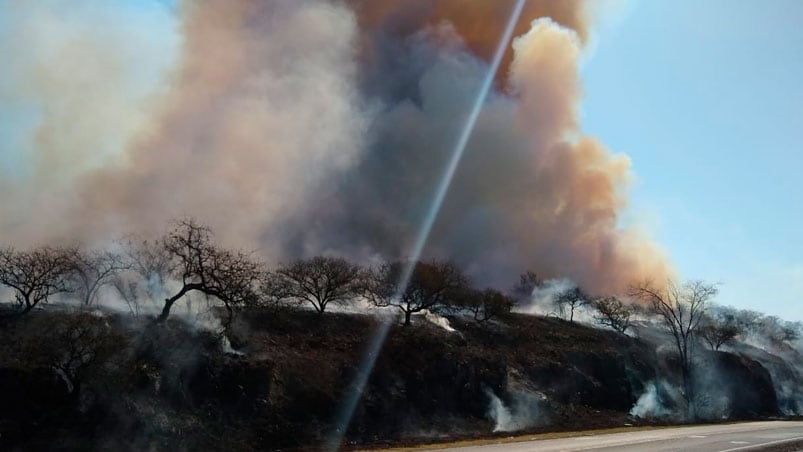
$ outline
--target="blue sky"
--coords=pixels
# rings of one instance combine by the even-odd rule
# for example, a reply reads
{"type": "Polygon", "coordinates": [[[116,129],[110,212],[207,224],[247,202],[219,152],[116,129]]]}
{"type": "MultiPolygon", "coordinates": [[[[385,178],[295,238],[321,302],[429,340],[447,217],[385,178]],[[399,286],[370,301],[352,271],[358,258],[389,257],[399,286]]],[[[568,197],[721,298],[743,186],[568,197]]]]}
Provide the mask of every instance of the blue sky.
{"type": "Polygon", "coordinates": [[[631,192],[633,216],[647,223],[649,229],[670,255],[682,277],[722,282],[719,303],[758,310],[791,319],[803,320],[803,206],[800,186],[803,164],[803,2],[795,0],[751,1],[741,0],[645,1],[628,3],[613,26],[600,27],[593,51],[583,69],[584,90],[583,125],[587,132],[597,136],[614,151],[630,155],[638,179],[631,192]]]}

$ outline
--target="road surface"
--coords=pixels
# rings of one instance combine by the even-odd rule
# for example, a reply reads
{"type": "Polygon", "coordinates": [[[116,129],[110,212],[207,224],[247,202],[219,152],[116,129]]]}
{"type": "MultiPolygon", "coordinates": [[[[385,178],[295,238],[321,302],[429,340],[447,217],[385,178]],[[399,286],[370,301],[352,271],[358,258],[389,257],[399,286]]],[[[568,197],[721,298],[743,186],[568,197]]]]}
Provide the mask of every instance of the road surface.
{"type": "Polygon", "coordinates": [[[619,451],[634,452],[679,451],[728,452],[765,450],[803,450],[803,421],[768,421],[722,425],[713,425],[634,431],[630,432],[522,442],[502,444],[454,448],[448,450],[452,452],[528,452],[589,451],[619,451]]]}

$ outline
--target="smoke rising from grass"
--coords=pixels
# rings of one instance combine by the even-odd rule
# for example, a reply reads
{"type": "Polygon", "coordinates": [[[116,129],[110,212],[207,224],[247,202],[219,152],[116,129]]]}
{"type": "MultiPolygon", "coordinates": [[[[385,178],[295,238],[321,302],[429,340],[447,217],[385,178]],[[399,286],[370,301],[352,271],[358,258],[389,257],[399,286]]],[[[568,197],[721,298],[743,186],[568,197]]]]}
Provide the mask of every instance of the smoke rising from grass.
{"type": "Polygon", "coordinates": [[[652,381],[647,383],[644,390],[631,410],[630,414],[639,418],[652,419],[665,419],[678,415],[668,406],[667,399],[672,389],[666,382],[660,381],[652,381]]]}
{"type": "Polygon", "coordinates": [[[515,307],[515,311],[532,315],[553,316],[557,316],[561,314],[560,309],[556,302],[561,293],[563,293],[577,286],[569,279],[553,279],[545,281],[534,288],[532,293],[527,302],[515,307]]]}
{"type": "Polygon", "coordinates": [[[512,395],[513,401],[512,405],[508,406],[490,389],[486,389],[486,394],[489,400],[488,416],[495,422],[494,432],[510,432],[522,430],[539,424],[542,416],[541,400],[537,396],[524,392],[516,392],[512,395]]]}

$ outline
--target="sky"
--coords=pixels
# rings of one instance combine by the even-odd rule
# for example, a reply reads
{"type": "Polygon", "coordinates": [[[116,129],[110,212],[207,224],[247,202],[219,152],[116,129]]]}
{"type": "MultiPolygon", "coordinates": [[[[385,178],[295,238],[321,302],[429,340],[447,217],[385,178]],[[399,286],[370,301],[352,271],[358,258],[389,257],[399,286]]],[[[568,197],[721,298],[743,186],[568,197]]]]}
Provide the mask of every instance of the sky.
{"type": "Polygon", "coordinates": [[[681,277],[721,283],[718,303],[757,310],[789,319],[803,320],[803,206],[799,179],[803,173],[803,2],[792,0],[757,1],[733,0],[684,1],[634,1],[619,9],[619,17],[597,31],[593,51],[583,69],[583,128],[615,151],[630,155],[637,178],[631,191],[631,221],[643,222],[670,256],[681,277]]]}

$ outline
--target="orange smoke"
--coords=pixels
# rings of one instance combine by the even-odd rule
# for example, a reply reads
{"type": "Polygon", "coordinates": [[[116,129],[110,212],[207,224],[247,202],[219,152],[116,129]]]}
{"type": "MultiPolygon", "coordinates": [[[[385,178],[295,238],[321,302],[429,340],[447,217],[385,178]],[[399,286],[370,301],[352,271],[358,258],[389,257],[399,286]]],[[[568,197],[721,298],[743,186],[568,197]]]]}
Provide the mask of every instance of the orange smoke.
{"type": "MultiPolygon", "coordinates": [[[[405,35],[414,33],[427,26],[433,26],[443,22],[448,22],[454,27],[456,32],[473,52],[486,60],[490,59],[495,51],[517,0],[348,0],[355,10],[362,30],[371,33],[381,28],[392,33],[405,35]]],[[[514,31],[514,37],[528,32],[532,20],[542,17],[549,17],[557,23],[573,30],[584,42],[588,34],[585,13],[580,0],[528,0],[514,31]]],[[[508,49],[500,67],[508,68],[513,58],[512,49],[508,49]]],[[[369,35],[363,44],[370,58],[372,41],[369,35]]]]}
{"type": "Polygon", "coordinates": [[[616,293],[625,289],[631,284],[650,279],[664,282],[673,275],[673,271],[661,249],[637,229],[622,227],[618,222],[627,204],[626,192],[631,177],[629,157],[622,155],[614,155],[595,138],[583,135],[579,125],[578,107],[581,99],[579,68],[581,45],[575,34],[546,19],[534,22],[531,30],[514,41],[515,59],[511,67],[510,79],[519,102],[516,117],[517,126],[530,135],[536,169],[529,177],[535,181],[528,203],[529,215],[517,226],[534,234],[529,244],[532,249],[542,249],[549,264],[541,273],[557,277],[569,274],[577,282],[596,293],[616,293]],[[559,243],[560,252],[549,249],[559,243]]]}

